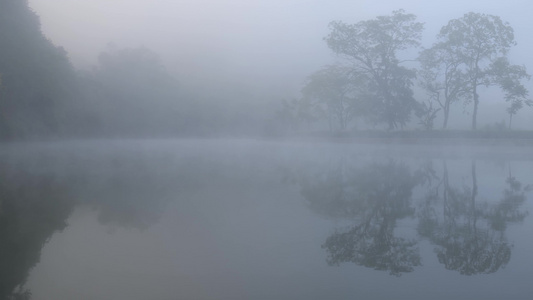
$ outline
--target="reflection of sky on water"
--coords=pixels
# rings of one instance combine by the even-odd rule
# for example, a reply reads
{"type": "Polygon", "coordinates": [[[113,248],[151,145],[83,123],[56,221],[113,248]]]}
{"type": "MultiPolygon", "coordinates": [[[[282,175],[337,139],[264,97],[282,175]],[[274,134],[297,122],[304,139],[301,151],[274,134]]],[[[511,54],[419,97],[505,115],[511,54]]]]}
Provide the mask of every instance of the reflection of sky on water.
{"type": "MultiPolygon", "coordinates": [[[[347,179],[353,174],[369,180],[364,186],[348,185],[346,189],[353,193],[364,187],[373,192],[371,174],[386,174],[388,165],[401,174],[408,173],[414,177],[430,160],[435,176],[432,187],[442,180],[444,162],[448,170],[449,185],[460,190],[472,187],[472,158],[466,154],[459,157],[420,157],[405,147],[400,150],[402,156],[391,159],[391,150],[374,150],[373,146],[292,144],[286,145],[269,142],[237,141],[233,143],[198,141],[141,144],[137,142],[117,142],[105,149],[90,143],[36,147],[26,152],[2,150],[3,177],[19,172],[33,178],[38,174],[52,178],[55,185],[76,207],[67,219],[68,227],[59,233],[54,234],[42,250],[40,261],[32,271],[27,286],[36,298],[109,297],[120,299],[172,298],[176,296],[199,299],[304,298],[315,299],[352,297],[375,298],[450,299],[495,298],[502,296],[520,298],[532,291],[529,281],[532,268],[529,258],[533,245],[529,235],[532,224],[528,216],[522,223],[508,222],[504,234],[510,246],[511,256],[507,264],[489,275],[461,276],[459,271],[446,270],[436,257],[436,242],[417,233],[421,199],[429,189],[426,183],[413,186],[410,207],[416,210],[413,215],[396,218],[391,237],[416,241],[421,265],[399,277],[389,275],[389,270],[379,271],[349,262],[340,262],[336,268],[327,264],[327,249],[320,247],[334,234],[348,231],[361,220],[345,216],[339,219],[315,210],[304,196],[303,187],[312,184],[311,179],[323,180],[341,167],[347,179]]],[[[475,161],[479,205],[488,205],[502,198],[509,172],[525,186],[531,175],[533,161],[515,160],[495,161],[484,158],[475,161]]],[[[43,191],[33,197],[54,204],[57,194],[43,191]]],[[[519,208],[523,211],[531,210],[531,201],[519,208]]],[[[478,228],[487,225],[479,219],[478,228]]]]}

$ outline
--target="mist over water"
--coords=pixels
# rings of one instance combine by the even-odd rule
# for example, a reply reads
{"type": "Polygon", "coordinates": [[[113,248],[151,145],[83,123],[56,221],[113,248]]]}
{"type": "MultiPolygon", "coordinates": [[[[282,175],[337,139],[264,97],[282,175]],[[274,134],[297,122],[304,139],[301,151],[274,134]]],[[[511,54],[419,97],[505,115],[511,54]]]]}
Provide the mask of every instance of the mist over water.
{"type": "MultiPolygon", "coordinates": [[[[27,3],[39,18],[42,35],[57,47],[61,47],[73,70],[70,74],[61,74],[54,63],[35,60],[34,64],[54,71],[44,75],[62,82],[67,78],[82,76],[75,88],[48,86],[47,91],[67,93],[68,101],[54,101],[61,109],[51,111],[59,120],[58,128],[48,129],[63,137],[84,137],[219,136],[283,135],[289,132],[337,131],[337,127],[328,128],[326,112],[335,103],[322,103],[319,112],[292,107],[292,119],[288,119],[282,101],[302,100],[302,91],[312,74],[329,65],[353,66],[353,62],[331,48],[325,39],[333,30],[328,24],[334,21],[355,24],[382,16],[390,16],[392,12],[402,9],[423,25],[419,40],[420,47],[408,46],[393,55],[401,62],[400,66],[418,70],[417,80],[410,78],[409,88],[419,103],[425,103],[431,95],[420,86],[421,75],[418,57],[421,50],[431,48],[437,41],[437,36],[442,27],[470,12],[497,16],[512,27],[515,45],[506,50],[511,65],[530,67],[529,15],[525,13],[531,5],[528,1],[514,1],[512,6],[495,1],[471,1],[467,3],[455,1],[434,1],[431,5],[413,0],[399,2],[386,0],[330,3],[326,1],[165,1],[161,2],[131,1],[96,1],[32,0],[27,3]]],[[[510,105],[505,93],[495,86],[480,86],[477,92],[480,97],[479,128],[502,128],[511,127],[507,109],[510,105]]],[[[456,130],[469,129],[474,108],[473,100],[466,97],[452,104],[448,128],[456,130]]],[[[528,130],[532,128],[530,107],[525,105],[513,117],[513,129],[528,130]]],[[[347,130],[382,129],[387,127],[367,120],[368,113],[364,113],[348,123],[347,130]]],[[[14,118],[15,125],[7,126],[15,136],[42,135],[37,129],[14,118]]],[[[422,129],[419,118],[412,112],[404,128],[422,129]]],[[[442,109],[433,120],[435,130],[442,127],[443,113],[442,109]]],[[[35,122],[42,127],[51,127],[50,122],[35,122]]],[[[529,89],[532,83],[524,78],[522,84],[529,89]]],[[[33,45],[37,53],[43,53],[39,46],[33,45]]],[[[22,114],[21,118],[36,118],[22,114]]]]}
{"type": "Polygon", "coordinates": [[[531,1],[335,1],[272,1],[0,0],[0,300],[69,299],[528,299],[533,292],[531,197],[533,192],[533,122],[530,97],[531,1]]]}
{"type": "Polygon", "coordinates": [[[102,298],[111,296],[121,299],[170,298],[177,297],[207,299],[248,299],[252,298],[301,299],[345,298],[357,295],[373,298],[393,297],[423,299],[431,296],[438,299],[524,295],[532,292],[528,281],[532,269],[527,258],[533,246],[528,234],[532,225],[529,215],[532,160],[519,155],[528,148],[488,150],[474,146],[467,151],[451,147],[417,153],[415,146],[295,143],[241,140],[192,140],[138,140],[44,143],[4,146],[0,154],[2,183],[3,261],[11,266],[1,277],[13,280],[13,287],[24,282],[23,291],[30,291],[33,298],[102,298]]]}

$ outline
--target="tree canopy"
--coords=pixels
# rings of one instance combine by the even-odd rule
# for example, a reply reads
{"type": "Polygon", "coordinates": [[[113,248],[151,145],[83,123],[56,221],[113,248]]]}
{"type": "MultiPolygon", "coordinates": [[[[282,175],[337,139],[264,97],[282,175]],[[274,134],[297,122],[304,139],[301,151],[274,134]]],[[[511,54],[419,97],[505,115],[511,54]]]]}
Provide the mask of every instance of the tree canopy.
{"type": "Polygon", "coordinates": [[[401,65],[402,61],[397,57],[400,51],[419,46],[423,24],[416,21],[416,16],[400,10],[395,12],[390,16],[380,16],[372,20],[362,21],[355,24],[346,24],[339,21],[330,23],[331,32],[325,39],[330,49],[344,58],[349,62],[353,72],[366,77],[368,81],[367,95],[371,98],[370,105],[365,113],[374,124],[384,123],[388,125],[388,129],[393,129],[405,126],[410,119],[410,115],[417,105],[411,88],[415,77],[415,71],[401,65]]]}
{"type": "MultiPolygon", "coordinates": [[[[452,102],[460,98],[468,103],[473,101],[472,124],[472,129],[476,129],[479,100],[478,87],[483,86],[499,86],[506,94],[506,100],[513,102],[522,101],[527,95],[527,91],[521,83],[521,79],[530,78],[523,67],[511,65],[507,59],[507,55],[511,47],[516,45],[513,28],[496,16],[470,12],[460,18],[452,20],[441,29],[437,37],[438,41],[428,53],[440,52],[446,55],[441,55],[440,65],[444,71],[444,83],[439,85],[444,86],[445,101],[452,102]]],[[[438,68],[437,64],[423,60],[425,67],[438,68]]]]}
{"type": "Polygon", "coordinates": [[[308,77],[307,82],[302,91],[303,99],[314,109],[316,113],[327,117],[330,130],[335,126],[331,123],[338,123],[335,127],[343,131],[346,130],[350,123],[356,116],[360,114],[367,98],[365,89],[368,83],[365,77],[351,71],[351,69],[344,66],[334,65],[330,65],[319,70],[308,77]]]}
{"type": "Polygon", "coordinates": [[[523,81],[530,78],[524,66],[511,64],[507,56],[510,49],[516,44],[512,27],[496,16],[471,12],[451,21],[441,29],[434,44],[420,52],[418,59],[420,68],[416,69],[408,60],[401,58],[420,46],[423,24],[416,21],[416,16],[399,9],[386,16],[381,16],[352,24],[336,21],[329,23],[330,33],[324,39],[331,50],[342,59],[337,65],[325,67],[309,76],[302,91],[303,100],[307,99],[308,107],[315,107],[318,116],[327,119],[330,129],[338,122],[337,129],[345,131],[350,120],[360,116],[371,125],[385,124],[389,130],[405,127],[409,123],[413,112],[420,120],[419,124],[430,130],[437,115],[442,110],[444,129],[448,127],[450,109],[454,104],[462,102],[466,106],[473,103],[472,128],[476,130],[480,87],[498,87],[504,94],[503,100],[509,103],[507,110],[510,126],[513,116],[525,105],[533,105],[523,81]],[[415,100],[413,86],[415,79],[427,94],[427,98],[415,100]]]}
{"type": "Polygon", "coordinates": [[[63,105],[74,97],[76,85],[75,80],[76,76],[65,51],[61,48],[54,45],[42,34],[38,16],[29,8],[27,0],[2,0],[0,4],[0,72],[2,79],[0,94],[0,139],[59,133],[64,129],[63,124],[64,119],[63,105]]]}
{"type": "Polygon", "coordinates": [[[83,93],[86,99],[84,110],[93,117],[93,125],[91,134],[116,136],[121,135],[144,135],[167,134],[178,131],[181,112],[178,111],[177,99],[179,99],[177,80],[168,73],[157,54],[146,47],[128,48],[118,48],[110,45],[107,50],[100,53],[97,64],[90,72],[86,72],[83,76],[83,93]]]}

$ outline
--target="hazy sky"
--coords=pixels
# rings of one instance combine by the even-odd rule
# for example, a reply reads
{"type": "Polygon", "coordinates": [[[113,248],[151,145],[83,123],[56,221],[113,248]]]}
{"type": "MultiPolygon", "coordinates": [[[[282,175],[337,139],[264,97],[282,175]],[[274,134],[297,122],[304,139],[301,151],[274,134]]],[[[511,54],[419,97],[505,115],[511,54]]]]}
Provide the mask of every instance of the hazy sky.
{"type": "Polygon", "coordinates": [[[418,16],[419,20],[427,24],[423,44],[430,45],[439,28],[450,20],[470,11],[494,14],[511,23],[514,28],[518,45],[512,52],[514,63],[523,64],[533,71],[533,62],[529,54],[533,45],[533,35],[528,31],[533,25],[533,1],[525,0],[491,1],[483,0],[468,1],[442,0],[435,1],[421,0],[354,0],[350,1],[336,0],[132,0],[30,0],[30,5],[41,18],[43,31],[53,41],[67,50],[73,63],[79,67],[88,67],[94,64],[98,53],[105,49],[107,44],[113,42],[117,47],[145,46],[159,53],[170,70],[177,73],[181,80],[246,80],[268,88],[278,88],[301,83],[306,75],[323,65],[333,62],[334,58],[322,39],[328,32],[328,23],[334,19],[352,23],[380,15],[389,14],[393,10],[402,8],[418,16]]]}

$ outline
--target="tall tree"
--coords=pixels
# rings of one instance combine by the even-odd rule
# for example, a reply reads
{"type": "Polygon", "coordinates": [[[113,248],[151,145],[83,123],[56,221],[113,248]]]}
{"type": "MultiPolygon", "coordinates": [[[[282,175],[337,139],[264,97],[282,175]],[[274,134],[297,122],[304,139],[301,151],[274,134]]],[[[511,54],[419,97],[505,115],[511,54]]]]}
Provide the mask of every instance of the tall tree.
{"type": "Polygon", "coordinates": [[[178,83],[167,71],[156,53],[144,47],[119,49],[110,46],[108,50],[101,53],[98,58],[98,65],[94,67],[92,71],[83,76],[83,89],[87,99],[86,110],[97,119],[98,126],[93,126],[94,134],[123,135],[138,135],[171,134],[175,133],[182,127],[185,117],[178,109],[178,83]]]}
{"type": "Polygon", "coordinates": [[[450,108],[452,104],[468,96],[468,85],[466,79],[466,75],[464,71],[461,67],[462,61],[462,56],[455,52],[444,43],[440,42],[433,45],[432,47],[421,52],[419,58],[422,67],[420,73],[421,77],[420,84],[428,93],[430,106],[434,101],[439,105],[443,112],[443,129],[447,128],[449,116],[450,108]]]}
{"type": "Polygon", "coordinates": [[[372,116],[375,123],[384,123],[388,125],[389,130],[404,126],[410,118],[410,114],[417,104],[413,97],[412,82],[416,72],[401,65],[401,61],[398,57],[398,52],[414,47],[418,47],[424,24],[415,21],[417,16],[405,13],[402,9],[394,12],[389,16],[380,16],[372,20],[362,21],[355,24],[346,24],[339,21],[330,23],[331,32],[325,39],[331,50],[347,59],[351,62],[353,71],[364,76],[369,80],[368,89],[372,99],[372,104],[367,113],[372,116]]]}
{"type": "Polygon", "coordinates": [[[27,0],[1,0],[0,5],[0,74],[2,74],[2,89],[0,97],[0,139],[24,137],[47,134],[54,134],[66,129],[65,123],[69,115],[63,110],[63,106],[74,98],[75,92],[75,73],[64,50],[52,44],[41,32],[39,18],[29,7],[27,0]]]}
{"type": "Polygon", "coordinates": [[[306,102],[321,106],[319,110],[325,112],[327,117],[330,130],[332,130],[334,121],[338,122],[338,128],[342,131],[346,130],[350,122],[357,114],[361,103],[364,98],[364,89],[366,81],[364,77],[353,78],[358,74],[353,74],[350,69],[342,66],[334,65],[325,67],[309,76],[306,84],[302,90],[303,100],[306,102]]]}
{"type": "Polygon", "coordinates": [[[491,81],[498,84],[499,86],[505,93],[504,97],[505,101],[509,103],[509,107],[506,110],[509,115],[509,129],[511,129],[513,116],[525,105],[529,106],[533,105],[533,102],[528,98],[529,92],[521,82],[522,79],[530,79],[530,75],[526,71],[525,67],[516,65],[511,65],[505,56],[494,61],[491,65],[491,70],[489,74],[493,77],[491,81]]]}
{"type": "Polygon", "coordinates": [[[515,72],[517,67],[509,64],[499,63],[493,64],[507,57],[510,48],[516,44],[513,29],[507,22],[503,22],[499,17],[491,15],[470,12],[462,17],[451,21],[441,29],[437,37],[439,46],[444,48],[449,53],[453,53],[452,57],[459,59],[461,72],[457,72],[455,76],[464,77],[464,83],[468,89],[468,96],[463,98],[468,102],[473,101],[472,129],[476,129],[479,100],[478,87],[483,86],[500,86],[505,92],[509,92],[508,88],[516,89],[517,85],[507,86],[502,84],[502,76],[494,76],[512,73],[517,76],[515,83],[519,83],[521,79],[527,77],[527,73],[515,72]]]}

